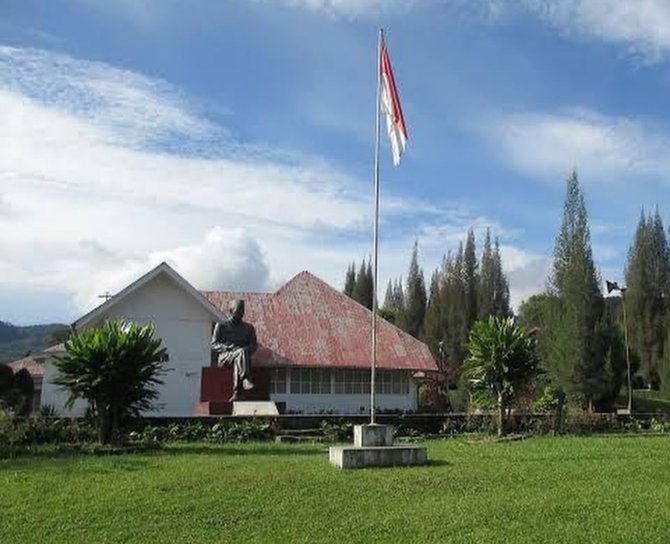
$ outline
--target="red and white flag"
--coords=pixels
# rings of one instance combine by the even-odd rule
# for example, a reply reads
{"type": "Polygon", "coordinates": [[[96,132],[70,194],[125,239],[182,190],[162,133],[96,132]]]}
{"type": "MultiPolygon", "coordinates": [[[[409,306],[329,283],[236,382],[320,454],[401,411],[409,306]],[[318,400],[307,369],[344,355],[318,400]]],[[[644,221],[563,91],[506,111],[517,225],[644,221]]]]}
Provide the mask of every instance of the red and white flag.
{"type": "Polygon", "coordinates": [[[402,155],[405,149],[408,137],[399,97],[395,83],[390,60],[385,43],[382,40],[380,66],[381,71],[380,92],[381,108],[386,117],[387,131],[390,140],[394,165],[398,167],[402,155]]]}

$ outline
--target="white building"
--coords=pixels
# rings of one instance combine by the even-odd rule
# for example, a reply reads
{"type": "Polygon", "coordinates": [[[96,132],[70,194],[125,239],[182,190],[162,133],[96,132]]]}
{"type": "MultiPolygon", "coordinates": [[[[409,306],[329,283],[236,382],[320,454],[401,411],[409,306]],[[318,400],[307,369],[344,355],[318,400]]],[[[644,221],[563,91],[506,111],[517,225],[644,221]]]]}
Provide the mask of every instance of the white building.
{"type": "MultiPolygon", "coordinates": [[[[231,368],[212,368],[210,340],[214,322],[227,319],[224,310],[233,298],[243,298],[246,307],[245,320],[256,326],[259,348],[254,357],[254,398],[274,400],[284,411],[310,413],[328,412],[345,414],[367,412],[369,408],[370,343],[371,314],[369,310],[307,272],[301,272],[275,293],[199,292],[167,264],[162,263],[74,323],[74,329],[94,327],[109,319],[122,318],[140,323],[153,323],[168,352],[168,373],[164,375],[155,415],[166,417],[230,413],[231,406],[227,401],[232,392],[231,368]]],[[[413,376],[417,371],[435,371],[436,366],[427,346],[378,317],[377,393],[376,404],[380,410],[415,410],[417,406],[417,383],[413,376]]],[[[52,383],[55,369],[48,356],[44,365],[40,403],[53,406],[61,415],[67,413],[63,408],[67,394],[52,383]]],[[[69,414],[81,415],[86,407],[80,402],[69,414]]]]}

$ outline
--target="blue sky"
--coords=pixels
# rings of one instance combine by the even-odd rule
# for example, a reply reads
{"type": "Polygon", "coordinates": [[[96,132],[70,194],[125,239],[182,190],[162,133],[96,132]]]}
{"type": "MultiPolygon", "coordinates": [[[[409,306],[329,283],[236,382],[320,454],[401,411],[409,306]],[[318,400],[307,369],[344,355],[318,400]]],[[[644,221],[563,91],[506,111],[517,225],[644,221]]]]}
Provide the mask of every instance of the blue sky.
{"type": "Polygon", "coordinates": [[[604,277],[621,280],[626,255],[641,208],[658,208],[666,223],[670,217],[670,120],[667,106],[670,89],[670,3],[662,0],[356,0],[256,0],[183,2],[174,0],[60,1],[1,0],[0,15],[0,318],[18,323],[73,320],[99,301],[97,294],[116,291],[164,259],[200,289],[272,290],[305,268],[340,289],[347,264],[370,254],[375,81],[377,28],[384,27],[409,131],[408,149],[399,168],[392,168],[387,141],[382,146],[381,293],[388,278],[405,275],[412,244],[417,239],[427,275],[474,225],[480,238],[488,226],[500,240],[515,304],[543,288],[560,219],[566,176],[577,167],[589,209],[594,255],[604,277]]]}

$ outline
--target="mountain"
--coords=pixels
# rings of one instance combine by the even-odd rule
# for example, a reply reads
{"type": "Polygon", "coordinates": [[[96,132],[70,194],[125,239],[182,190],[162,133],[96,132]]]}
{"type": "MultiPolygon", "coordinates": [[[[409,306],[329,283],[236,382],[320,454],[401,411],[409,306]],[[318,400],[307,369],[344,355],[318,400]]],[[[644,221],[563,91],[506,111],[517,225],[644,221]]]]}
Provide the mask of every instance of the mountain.
{"type": "Polygon", "coordinates": [[[6,322],[0,321],[0,364],[4,363],[8,363],[25,356],[30,353],[36,353],[64,339],[63,335],[69,326],[62,324],[53,324],[22,326],[16,326],[6,322]]]}

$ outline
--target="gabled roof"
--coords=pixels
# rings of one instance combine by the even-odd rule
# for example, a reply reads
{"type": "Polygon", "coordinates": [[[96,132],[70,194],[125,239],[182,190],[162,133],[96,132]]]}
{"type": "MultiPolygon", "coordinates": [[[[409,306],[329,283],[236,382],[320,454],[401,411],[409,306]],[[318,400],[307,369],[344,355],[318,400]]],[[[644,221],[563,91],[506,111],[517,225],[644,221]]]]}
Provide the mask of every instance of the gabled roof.
{"type": "Polygon", "coordinates": [[[42,377],[44,372],[44,358],[40,358],[36,356],[31,355],[12,362],[8,364],[15,374],[24,368],[27,369],[32,377],[42,377]]]}
{"type": "MultiPolygon", "coordinates": [[[[204,296],[213,304],[223,311],[231,299],[238,298],[245,300],[245,320],[255,326],[260,347],[257,358],[260,363],[266,365],[325,366],[347,368],[371,368],[371,311],[308,272],[302,271],[274,294],[263,293],[203,292],[204,296]]],[[[377,367],[383,369],[436,370],[436,364],[427,346],[382,318],[377,317],[377,367]]]]}
{"type": "Polygon", "coordinates": [[[76,329],[87,325],[106,313],[107,311],[141,287],[160,275],[164,275],[169,278],[180,288],[192,297],[199,304],[217,320],[225,320],[226,316],[214,306],[197,290],[172,268],[165,262],[163,262],[91,311],[73,323],[72,327],[76,329]]]}

